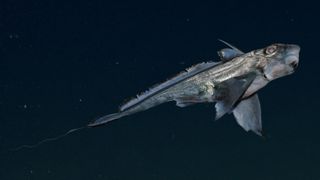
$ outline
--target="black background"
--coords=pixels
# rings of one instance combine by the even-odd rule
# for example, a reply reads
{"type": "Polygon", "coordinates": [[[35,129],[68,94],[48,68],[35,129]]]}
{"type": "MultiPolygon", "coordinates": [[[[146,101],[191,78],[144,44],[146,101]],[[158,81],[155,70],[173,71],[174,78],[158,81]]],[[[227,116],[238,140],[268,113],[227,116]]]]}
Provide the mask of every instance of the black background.
{"type": "Polygon", "coordinates": [[[179,2],[164,1],[160,2],[80,1],[10,1],[0,2],[0,149],[0,180],[23,179],[168,179],[320,179],[320,156],[318,104],[319,100],[319,20],[318,5],[306,2],[284,1],[278,2],[268,1],[246,2],[228,0],[207,2],[179,2]],[[113,122],[106,126],[81,131],[54,142],[50,142],[33,149],[25,149],[15,152],[7,152],[9,148],[16,147],[23,144],[33,144],[47,137],[56,136],[73,128],[82,126],[99,116],[116,112],[119,104],[128,98],[196,63],[217,59],[216,51],[226,46],[216,40],[220,38],[227,41],[245,51],[261,48],[276,42],[300,44],[301,48],[299,69],[295,74],[275,81],[260,91],[260,100],[262,104],[263,126],[269,137],[266,141],[251,133],[247,133],[238,126],[231,115],[225,117],[214,123],[214,109],[212,104],[202,104],[181,109],[171,103],[113,122]]]}

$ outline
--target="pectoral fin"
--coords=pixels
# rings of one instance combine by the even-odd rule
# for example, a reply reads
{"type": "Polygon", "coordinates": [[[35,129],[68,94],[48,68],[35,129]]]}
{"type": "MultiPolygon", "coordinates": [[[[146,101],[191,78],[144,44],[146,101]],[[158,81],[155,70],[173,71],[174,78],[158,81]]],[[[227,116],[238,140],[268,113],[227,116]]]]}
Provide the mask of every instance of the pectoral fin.
{"type": "Polygon", "coordinates": [[[250,130],[254,132],[258,135],[262,136],[262,128],[261,115],[261,111],[259,99],[257,94],[256,93],[255,95],[243,100],[234,108],[233,113],[235,117],[237,122],[244,130],[249,131],[251,131],[250,130]]]}
{"type": "Polygon", "coordinates": [[[218,91],[215,98],[216,104],[215,103],[216,115],[216,120],[223,116],[225,114],[229,112],[231,112],[235,105],[239,100],[248,88],[255,78],[256,76],[255,74],[251,73],[244,77],[238,78],[233,78],[226,81],[220,84],[219,83],[218,91]]]}

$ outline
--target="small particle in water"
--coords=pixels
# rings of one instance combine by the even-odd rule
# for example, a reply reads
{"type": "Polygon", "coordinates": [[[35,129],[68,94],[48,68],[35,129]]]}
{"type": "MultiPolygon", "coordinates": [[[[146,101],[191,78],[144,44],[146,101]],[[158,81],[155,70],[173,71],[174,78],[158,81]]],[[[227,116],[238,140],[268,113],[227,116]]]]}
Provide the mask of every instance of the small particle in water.
{"type": "Polygon", "coordinates": [[[23,107],[25,110],[27,108],[27,104],[24,104],[23,107]]]}
{"type": "Polygon", "coordinates": [[[13,34],[9,34],[9,39],[18,39],[19,37],[19,35],[15,33],[11,33],[13,34]]]}
{"type": "Polygon", "coordinates": [[[79,101],[80,102],[84,101],[80,98],[79,101]]]}
{"type": "Polygon", "coordinates": [[[185,21],[190,22],[190,19],[188,18],[185,19],[187,20],[185,21]]]}
{"type": "Polygon", "coordinates": [[[119,64],[118,60],[117,62],[115,62],[116,65],[120,65],[119,64]]]}
{"type": "Polygon", "coordinates": [[[30,174],[33,174],[33,170],[30,170],[30,174]]]}

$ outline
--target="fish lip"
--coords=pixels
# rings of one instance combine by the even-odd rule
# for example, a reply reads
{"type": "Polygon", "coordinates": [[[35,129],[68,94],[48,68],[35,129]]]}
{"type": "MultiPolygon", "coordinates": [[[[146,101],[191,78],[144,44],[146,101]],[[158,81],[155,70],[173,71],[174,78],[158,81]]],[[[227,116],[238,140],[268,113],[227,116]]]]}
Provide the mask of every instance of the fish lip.
{"type": "Polygon", "coordinates": [[[271,81],[267,76],[266,74],[263,74],[264,79],[268,81],[269,83],[271,81]]]}
{"type": "Polygon", "coordinates": [[[299,64],[299,55],[290,53],[286,56],[285,60],[286,64],[290,66],[291,68],[295,70],[295,68],[296,70],[299,64]]]}

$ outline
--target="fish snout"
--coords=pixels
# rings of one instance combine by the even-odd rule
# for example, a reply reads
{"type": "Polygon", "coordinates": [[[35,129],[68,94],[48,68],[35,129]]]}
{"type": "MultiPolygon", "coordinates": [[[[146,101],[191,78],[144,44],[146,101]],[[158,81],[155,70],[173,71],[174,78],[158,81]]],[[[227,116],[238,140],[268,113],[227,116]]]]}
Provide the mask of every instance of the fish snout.
{"type": "Polygon", "coordinates": [[[291,68],[295,70],[298,66],[299,62],[299,57],[300,47],[297,45],[288,45],[287,48],[287,55],[285,59],[285,63],[289,65],[291,68]]]}
{"type": "Polygon", "coordinates": [[[299,54],[300,50],[300,46],[298,45],[293,44],[289,44],[288,46],[287,44],[287,49],[289,52],[299,54]]]}

